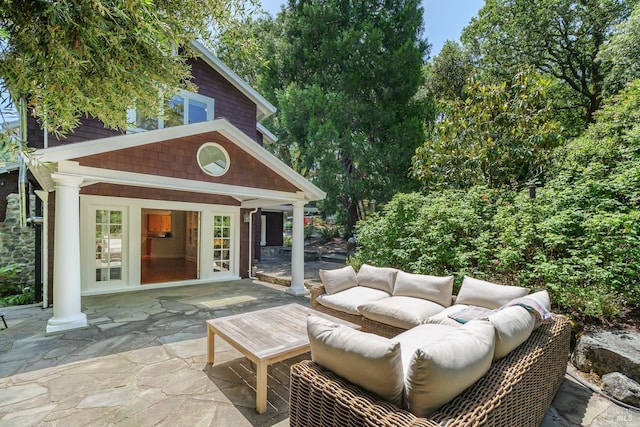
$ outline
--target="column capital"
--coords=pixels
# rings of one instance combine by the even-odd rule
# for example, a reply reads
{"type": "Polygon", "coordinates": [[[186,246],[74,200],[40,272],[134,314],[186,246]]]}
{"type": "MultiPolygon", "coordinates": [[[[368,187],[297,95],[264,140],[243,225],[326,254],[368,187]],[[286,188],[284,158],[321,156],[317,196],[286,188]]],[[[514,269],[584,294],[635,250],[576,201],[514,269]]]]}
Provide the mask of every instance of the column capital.
{"type": "Polygon", "coordinates": [[[307,202],[306,200],[297,200],[292,203],[293,207],[304,208],[307,202]]]}
{"type": "Polygon", "coordinates": [[[64,187],[79,188],[83,182],[84,178],[76,176],[72,176],[61,174],[55,173],[51,175],[51,176],[57,187],[64,187]]]}

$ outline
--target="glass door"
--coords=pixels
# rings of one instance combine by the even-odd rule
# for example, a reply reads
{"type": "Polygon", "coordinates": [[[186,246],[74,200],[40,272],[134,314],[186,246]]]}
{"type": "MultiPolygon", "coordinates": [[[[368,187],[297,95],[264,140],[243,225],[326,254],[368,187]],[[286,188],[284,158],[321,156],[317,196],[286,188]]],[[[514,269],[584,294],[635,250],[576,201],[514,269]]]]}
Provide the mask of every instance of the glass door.
{"type": "Polygon", "coordinates": [[[213,252],[213,268],[214,272],[229,272],[231,268],[231,216],[227,215],[214,215],[213,252]]]}
{"type": "Polygon", "coordinates": [[[95,211],[95,244],[94,248],[95,256],[95,278],[96,282],[102,282],[119,281],[123,279],[123,210],[99,209],[95,211]]]}

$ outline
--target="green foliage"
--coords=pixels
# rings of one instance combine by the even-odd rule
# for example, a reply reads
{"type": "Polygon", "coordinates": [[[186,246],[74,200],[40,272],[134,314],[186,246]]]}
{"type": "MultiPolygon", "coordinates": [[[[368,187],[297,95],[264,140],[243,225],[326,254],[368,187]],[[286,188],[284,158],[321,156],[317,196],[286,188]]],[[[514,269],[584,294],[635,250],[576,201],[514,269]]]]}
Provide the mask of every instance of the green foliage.
{"type": "Polygon", "coordinates": [[[147,116],[154,116],[166,99],[181,88],[194,88],[189,82],[190,74],[186,60],[190,56],[189,43],[197,38],[208,39],[211,26],[217,29],[233,25],[235,12],[242,10],[245,2],[241,0],[216,0],[203,2],[195,0],[135,0],[129,1],[99,0],[88,2],[46,2],[34,0],[2,2],[0,6],[0,72],[4,87],[16,101],[23,98],[43,127],[56,134],[65,134],[77,126],[81,115],[95,117],[111,128],[127,128],[126,112],[136,101],[136,107],[147,116]]]}
{"type": "Polygon", "coordinates": [[[385,201],[389,196],[388,189],[410,190],[418,184],[407,175],[414,149],[423,141],[424,104],[414,96],[422,81],[421,69],[427,45],[421,38],[422,11],[417,0],[405,0],[393,2],[372,2],[357,0],[344,2],[311,0],[307,1],[291,1],[288,8],[280,13],[269,34],[282,34],[281,38],[271,36],[270,63],[261,82],[261,89],[266,93],[276,93],[279,112],[272,125],[280,140],[269,149],[328,193],[327,199],[319,203],[319,207],[327,216],[336,213],[350,231],[357,218],[358,204],[363,199],[385,201]]]}
{"type": "Polygon", "coordinates": [[[20,286],[18,293],[11,295],[0,297],[0,306],[7,306],[20,305],[31,304],[35,302],[35,291],[33,287],[25,286],[20,286]]]}
{"type": "Polygon", "coordinates": [[[355,262],[391,266],[418,273],[470,275],[502,283],[548,290],[556,307],[579,318],[609,321],[619,321],[628,311],[640,309],[640,79],[630,84],[607,106],[596,114],[596,122],[579,138],[556,150],[552,167],[552,176],[532,199],[527,191],[498,191],[476,186],[465,191],[445,190],[427,195],[397,194],[381,213],[357,224],[359,248],[355,262]]]}
{"type": "MultiPolygon", "coordinates": [[[[583,124],[593,122],[593,113],[599,109],[603,98],[604,69],[600,67],[596,59],[597,54],[611,35],[614,27],[628,17],[635,0],[540,0],[536,1],[522,0],[487,0],[477,16],[463,32],[463,45],[468,48],[479,58],[483,74],[501,81],[518,72],[522,67],[533,66],[539,72],[562,82],[571,92],[569,97],[555,99],[558,111],[579,108],[583,111],[583,124]]],[[[567,128],[572,123],[563,123],[567,128]]]]}
{"type": "Polygon", "coordinates": [[[27,286],[20,282],[20,273],[24,270],[24,265],[15,263],[0,267],[0,306],[18,305],[34,303],[35,299],[35,292],[33,287],[27,286]]]}
{"type": "Polygon", "coordinates": [[[517,188],[541,177],[544,165],[548,163],[551,151],[561,142],[559,123],[553,120],[551,110],[546,95],[549,80],[534,74],[520,74],[514,78],[512,83],[486,84],[471,80],[465,91],[466,99],[451,99],[442,102],[443,117],[436,124],[432,138],[416,150],[413,165],[414,174],[429,188],[465,188],[480,184],[495,188],[506,186],[517,188]]]}
{"type": "Polygon", "coordinates": [[[609,95],[614,94],[624,87],[625,84],[635,79],[640,78],[640,3],[637,3],[629,18],[618,26],[614,34],[609,41],[598,54],[598,60],[600,60],[607,71],[604,84],[605,94],[609,95]]]}
{"type": "Polygon", "coordinates": [[[465,89],[469,80],[472,76],[474,71],[474,65],[470,54],[456,42],[448,40],[444,44],[437,56],[425,66],[425,87],[428,93],[440,100],[465,99],[465,89]]]}
{"type": "Polygon", "coordinates": [[[425,196],[417,193],[404,194],[399,193],[386,205],[381,213],[358,223],[357,229],[358,249],[353,262],[390,266],[413,272],[444,275],[451,274],[475,274],[476,267],[487,263],[487,247],[492,231],[490,227],[491,218],[501,194],[496,191],[481,187],[477,187],[468,192],[456,190],[446,190],[425,196]]]}

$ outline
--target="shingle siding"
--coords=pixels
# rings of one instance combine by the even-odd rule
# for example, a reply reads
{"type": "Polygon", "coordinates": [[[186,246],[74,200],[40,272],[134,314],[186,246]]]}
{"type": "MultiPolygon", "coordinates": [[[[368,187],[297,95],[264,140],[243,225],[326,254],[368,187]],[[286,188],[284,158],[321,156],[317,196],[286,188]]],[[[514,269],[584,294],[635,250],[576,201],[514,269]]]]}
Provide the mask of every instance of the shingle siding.
{"type": "Polygon", "coordinates": [[[118,170],[145,174],[179,178],[183,179],[241,186],[291,192],[297,192],[297,188],[253,157],[245,152],[233,143],[216,132],[212,132],[184,138],[172,140],[75,159],[83,166],[118,170]],[[216,142],[226,149],[230,158],[229,170],[221,177],[213,177],[203,172],[198,165],[196,157],[199,147],[206,142],[216,142]]]}

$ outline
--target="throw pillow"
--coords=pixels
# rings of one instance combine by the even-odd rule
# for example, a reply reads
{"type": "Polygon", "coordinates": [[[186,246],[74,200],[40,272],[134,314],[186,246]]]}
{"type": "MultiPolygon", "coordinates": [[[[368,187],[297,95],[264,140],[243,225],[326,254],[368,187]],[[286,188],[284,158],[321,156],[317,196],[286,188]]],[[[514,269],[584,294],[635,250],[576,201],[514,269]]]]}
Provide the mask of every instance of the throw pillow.
{"type": "Polygon", "coordinates": [[[535,317],[535,324],[534,329],[536,329],[545,323],[550,323],[553,319],[550,306],[550,299],[547,291],[543,290],[523,297],[517,298],[507,303],[507,306],[517,305],[525,308],[535,317]]]}
{"type": "Polygon", "coordinates": [[[330,270],[319,270],[319,275],[323,284],[327,294],[332,294],[354,287],[358,285],[356,273],[352,266],[347,266],[343,268],[330,270]]]}
{"type": "Polygon", "coordinates": [[[491,309],[499,308],[515,298],[521,297],[529,293],[529,289],[522,287],[501,285],[469,277],[465,276],[456,300],[456,304],[474,305],[491,309]]]}
{"type": "Polygon", "coordinates": [[[313,361],[336,373],[336,374],[394,404],[400,406],[402,398],[404,385],[400,347],[399,343],[377,335],[361,332],[350,328],[344,325],[338,325],[310,314],[307,319],[307,327],[313,361]]]}
{"type": "Polygon", "coordinates": [[[398,271],[395,281],[395,285],[393,291],[393,296],[403,296],[420,298],[432,301],[445,307],[451,306],[454,276],[442,277],[407,273],[403,271],[398,271]]]}
{"type": "Polygon", "coordinates": [[[391,294],[393,291],[395,281],[398,270],[393,268],[383,267],[374,267],[364,263],[360,268],[357,274],[357,279],[359,286],[363,286],[372,288],[382,290],[391,294]]]}
{"type": "Polygon", "coordinates": [[[439,408],[452,400],[484,375],[489,369],[491,365],[495,347],[495,335],[494,328],[490,322],[481,320],[473,320],[457,328],[452,328],[450,333],[439,341],[416,350],[412,357],[406,370],[405,383],[405,408],[418,417],[427,417],[439,408]]]}

